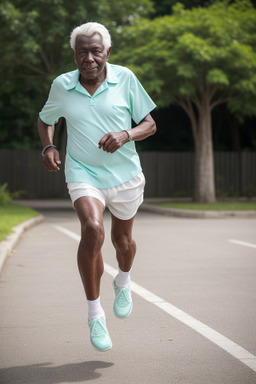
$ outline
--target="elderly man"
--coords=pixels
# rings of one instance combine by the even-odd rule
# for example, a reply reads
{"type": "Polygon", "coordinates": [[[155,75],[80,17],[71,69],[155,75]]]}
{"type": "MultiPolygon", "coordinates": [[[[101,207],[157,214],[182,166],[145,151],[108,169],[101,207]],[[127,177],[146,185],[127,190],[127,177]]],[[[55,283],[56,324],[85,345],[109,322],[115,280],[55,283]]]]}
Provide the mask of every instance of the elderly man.
{"type": "Polygon", "coordinates": [[[88,319],[91,343],[98,351],[105,351],[113,346],[107,329],[105,314],[100,302],[100,283],[104,268],[101,250],[104,239],[103,212],[106,206],[110,209],[112,221],[111,238],[116,251],[119,272],[113,281],[115,296],[113,311],[117,317],[122,318],[129,316],[132,310],[132,301],[130,287],[130,274],[136,250],[136,244],[132,237],[132,230],[135,215],[142,201],[145,181],[134,142],[142,140],[155,133],[156,125],[150,114],[155,105],[132,72],[124,67],[107,63],[111,49],[111,39],[108,31],[103,25],[96,23],[86,23],[74,29],[71,35],[70,42],[78,70],[63,74],[54,80],[47,101],[39,115],[38,122],[38,129],[43,147],[42,153],[44,165],[48,171],[58,171],[60,163],[59,153],[53,143],[54,125],[60,117],[65,117],[67,125],[67,144],[65,166],[65,175],[70,196],[81,224],[81,239],[78,250],[78,265],[88,304],[88,319]],[[131,119],[138,125],[131,129],[131,119]]]}

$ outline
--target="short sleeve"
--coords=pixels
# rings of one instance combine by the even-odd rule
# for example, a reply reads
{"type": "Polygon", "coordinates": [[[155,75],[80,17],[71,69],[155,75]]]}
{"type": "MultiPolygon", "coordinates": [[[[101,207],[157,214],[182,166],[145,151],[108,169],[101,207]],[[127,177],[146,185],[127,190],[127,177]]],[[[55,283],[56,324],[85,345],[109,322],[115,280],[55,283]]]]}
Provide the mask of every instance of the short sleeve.
{"type": "Polygon", "coordinates": [[[43,122],[49,125],[53,125],[54,124],[58,121],[61,116],[60,105],[60,97],[58,90],[59,86],[56,81],[57,80],[54,80],[51,86],[51,87],[47,101],[39,114],[40,117],[43,122]]]}
{"type": "Polygon", "coordinates": [[[130,102],[132,119],[134,120],[136,124],[139,124],[142,119],[156,107],[156,105],[152,100],[134,74],[132,72],[130,83],[130,102]]]}

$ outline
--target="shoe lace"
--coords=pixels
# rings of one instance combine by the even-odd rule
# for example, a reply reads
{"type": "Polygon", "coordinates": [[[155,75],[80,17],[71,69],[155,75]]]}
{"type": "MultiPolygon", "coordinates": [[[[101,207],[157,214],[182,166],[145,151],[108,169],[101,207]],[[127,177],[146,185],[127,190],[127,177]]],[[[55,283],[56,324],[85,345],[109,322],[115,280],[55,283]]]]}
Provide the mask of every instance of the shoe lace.
{"type": "Polygon", "coordinates": [[[91,332],[92,337],[97,335],[97,337],[101,337],[105,336],[107,332],[105,328],[104,320],[99,318],[96,318],[89,324],[91,332]]]}
{"type": "Polygon", "coordinates": [[[131,297],[130,288],[120,288],[116,287],[116,301],[119,306],[122,307],[126,306],[127,304],[131,302],[131,297]]]}

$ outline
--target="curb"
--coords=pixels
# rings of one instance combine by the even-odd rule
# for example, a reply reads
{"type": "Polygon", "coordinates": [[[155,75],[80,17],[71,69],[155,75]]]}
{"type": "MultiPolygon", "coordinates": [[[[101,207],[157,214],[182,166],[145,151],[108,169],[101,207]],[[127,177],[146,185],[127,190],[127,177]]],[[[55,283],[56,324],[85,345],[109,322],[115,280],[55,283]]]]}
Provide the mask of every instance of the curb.
{"type": "Polygon", "coordinates": [[[10,255],[14,248],[17,243],[24,232],[34,226],[42,222],[44,218],[41,214],[40,216],[35,217],[28,220],[12,228],[13,232],[9,235],[8,235],[7,239],[1,242],[0,243],[0,274],[8,257],[10,255]]]}
{"type": "Polygon", "coordinates": [[[157,206],[152,204],[143,203],[140,208],[141,212],[142,211],[175,217],[190,218],[219,218],[256,218],[256,211],[197,211],[181,209],[162,207],[157,206]]]}

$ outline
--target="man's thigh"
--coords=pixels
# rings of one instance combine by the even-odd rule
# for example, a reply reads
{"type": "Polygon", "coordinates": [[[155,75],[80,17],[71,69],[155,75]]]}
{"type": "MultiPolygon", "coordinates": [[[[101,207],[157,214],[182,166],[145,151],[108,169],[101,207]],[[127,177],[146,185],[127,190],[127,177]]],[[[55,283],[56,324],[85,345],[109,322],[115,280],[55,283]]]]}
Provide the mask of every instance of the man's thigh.
{"type": "Polygon", "coordinates": [[[98,199],[94,197],[88,196],[83,196],[74,201],[74,207],[82,225],[89,221],[94,221],[102,224],[103,222],[103,214],[105,207],[103,203],[98,199]]]}

